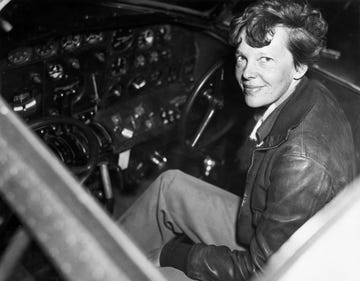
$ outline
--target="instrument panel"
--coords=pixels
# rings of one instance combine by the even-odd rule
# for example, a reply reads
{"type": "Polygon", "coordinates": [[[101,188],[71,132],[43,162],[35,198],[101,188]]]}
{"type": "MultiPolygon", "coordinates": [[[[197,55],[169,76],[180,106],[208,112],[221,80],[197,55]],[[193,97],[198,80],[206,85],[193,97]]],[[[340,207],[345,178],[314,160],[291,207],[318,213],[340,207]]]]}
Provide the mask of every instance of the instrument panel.
{"type": "Polygon", "coordinates": [[[122,104],[134,98],[156,92],[163,95],[165,100],[168,92],[176,88],[180,92],[186,93],[191,88],[194,81],[194,70],[197,54],[197,50],[192,33],[178,26],[162,24],[139,27],[123,27],[107,30],[99,30],[92,32],[71,33],[44,39],[35,44],[21,47],[9,52],[6,58],[0,62],[1,78],[1,93],[12,109],[25,119],[30,120],[52,115],[59,115],[72,116],[85,121],[94,117],[97,112],[115,104],[122,104]]]}

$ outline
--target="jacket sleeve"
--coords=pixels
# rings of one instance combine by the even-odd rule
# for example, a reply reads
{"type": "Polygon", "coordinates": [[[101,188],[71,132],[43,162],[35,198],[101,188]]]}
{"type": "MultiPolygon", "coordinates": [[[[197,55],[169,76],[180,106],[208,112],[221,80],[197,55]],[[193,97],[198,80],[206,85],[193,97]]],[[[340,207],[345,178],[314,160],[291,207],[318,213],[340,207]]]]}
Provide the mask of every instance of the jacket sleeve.
{"type": "Polygon", "coordinates": [[[268,178],[267,191],[265,210],[259,210],[258,216],[254,213],[255,222],[253,221],[255,230],[252,236],[248,250],[244,251],[232,251],[224,246],[197,244],[193,245],[187,254],[185,273],[191,278],[199,280],[246,280],[254,273],[262,268],[267,259],[306,221],[329,201],[332,196],[331,178],[325,168],[312,159],[296,155],[283,155],[277,158],[268,178]]]}

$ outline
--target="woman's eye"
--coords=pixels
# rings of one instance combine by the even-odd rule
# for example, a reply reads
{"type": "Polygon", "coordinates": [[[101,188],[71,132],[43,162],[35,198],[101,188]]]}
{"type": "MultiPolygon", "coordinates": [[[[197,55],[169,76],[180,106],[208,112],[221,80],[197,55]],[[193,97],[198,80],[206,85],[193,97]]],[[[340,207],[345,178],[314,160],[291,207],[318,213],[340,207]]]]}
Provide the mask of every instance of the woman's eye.
{"type": "Polygon", "coordinates": [[[246,61],[245,57],[240,55],[236,57],[236,64],[239,65],[243,65],[246,61]]]}
{"type": "Polygon", "coordinates": [[[266,63],[273,61],[272,60],[272,58],[268,57],[261,57],[260,60],[261,62],[266,63]]]}

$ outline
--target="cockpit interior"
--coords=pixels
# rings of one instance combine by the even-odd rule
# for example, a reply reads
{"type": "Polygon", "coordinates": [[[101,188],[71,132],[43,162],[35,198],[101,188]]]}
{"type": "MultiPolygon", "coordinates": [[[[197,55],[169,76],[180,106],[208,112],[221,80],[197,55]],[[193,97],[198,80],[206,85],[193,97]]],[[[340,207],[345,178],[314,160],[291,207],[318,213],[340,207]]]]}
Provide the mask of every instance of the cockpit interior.
{"type": "MultiPolygon", "coordinates": [[[[75,178],[110,217],[115,218],[125,211],[154,178],[167,169],[179,169],[235,193],[241,195],[243,191],[238,185],[245,178],[250,158],[245,140],[255,123],[256,111],[245,106],[239,86],[234,76],[234,48],[228,44],[228,14],[222,14],[217,11],[224,6],[223,1],[188,3],[180,9],[172,11],[171,6],[152,6],[148,3],[157,1],[140,1],[136,4],[126,1],[41,1],[13,0],[1,11],[0,24],[0,93],[10,110],[31,129],[50,152],[75,178]],[[220,19],[209,13],[209,6],[219,15],[220,19]]],[[[8,280],[63,280],[63,276],[57,272],[34,241],[26,250],[17,269],[13,271],[8,280]]],[[[315,66],[310,75],[320,78],[335,89],[350,92],[350,96],[358,97],[360,90],[354,81],[348,82],[328,71],[328,62],[337,61],[338,51],[330,50],[326,54],[325,63],[315,66]]],[[[0,211],[0,253],[5,251],[10,239],[21,223],[0,196],[1,204],[0,211]]],[[[349,111],[349,120],[359,129],[360,116],[349,111]]],[[[357,98],[344,99],[345,107],[350,108],[359,103],[357,98]]],[[[239,10],[245,4],[239,4],[239,10]]]]}

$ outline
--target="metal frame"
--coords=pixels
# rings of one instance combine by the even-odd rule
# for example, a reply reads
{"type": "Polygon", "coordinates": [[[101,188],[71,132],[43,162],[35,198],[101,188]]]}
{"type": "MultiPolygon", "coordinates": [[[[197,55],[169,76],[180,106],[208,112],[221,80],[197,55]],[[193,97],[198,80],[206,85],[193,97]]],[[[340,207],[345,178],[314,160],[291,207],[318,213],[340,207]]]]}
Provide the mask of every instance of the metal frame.
{"type": "Polygon", "coordinates": [[[57,159],[9,108],[0,97],[0,196],[4,197],[14,213],[15,212],[32,238],[36,240],[42,249],[50,258],[52,262],[67,280],[80,281],[95,281],[142,280],[165,281],[164,277],[159,272],[111,219],[92,197],[88,194],[57,159]]]}

